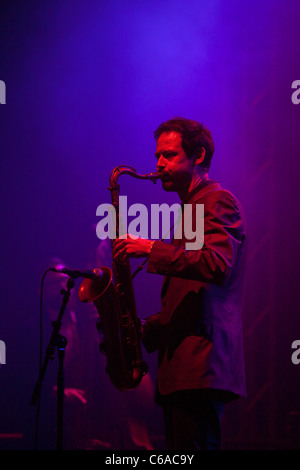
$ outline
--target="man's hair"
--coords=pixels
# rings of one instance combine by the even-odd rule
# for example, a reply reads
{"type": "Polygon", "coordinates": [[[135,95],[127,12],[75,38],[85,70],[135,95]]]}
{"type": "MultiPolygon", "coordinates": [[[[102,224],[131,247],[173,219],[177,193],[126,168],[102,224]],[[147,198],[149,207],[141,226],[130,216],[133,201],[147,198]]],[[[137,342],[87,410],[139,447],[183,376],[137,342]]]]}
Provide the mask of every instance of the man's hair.
{"type": "Polygon", "coordinates": [[[205,157],[200,166],[209,170],[214,150],[214,143],[210,132],[204,125],[192,120],[180,117],[176,117],[160,124],[158,128],[154,132],[155,139],[157,140],[162,133],[176,132],[180,134],[182,138],[182,147],[189,159],[190,158],[200,156],[202,147],[205,147],[205,157]]]}

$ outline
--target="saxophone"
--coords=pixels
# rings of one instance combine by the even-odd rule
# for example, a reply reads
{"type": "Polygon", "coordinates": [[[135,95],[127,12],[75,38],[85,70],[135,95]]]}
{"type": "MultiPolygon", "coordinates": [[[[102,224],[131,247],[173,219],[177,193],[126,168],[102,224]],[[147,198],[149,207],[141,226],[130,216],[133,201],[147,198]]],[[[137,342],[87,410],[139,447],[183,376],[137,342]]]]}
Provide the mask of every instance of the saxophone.
{"type": "MultiPolygon", "coordinates": [[[[85,279],[80,285],[78,293],[79,300],[83,302],[93,302],[97,309],[99,317],[99,328],[103,334],[104,341],[102,349],[106,356],[106,370],[113,385],[120,391],[130,390],[138,386],[148,369],[147,365],[142,359],[140,340],[140,322],[137,316],[135,299],[129,259],[126,255],[121,261],[113,260],[112,270],[108,267],[102,267],[96,270],[98,275],[95,279],[85,279]]],[[[158,174],[152,173],[141,175],[132,167],[122,165],[113,169],[109,178],[112,204],[116,212],[116,236],[119,236],[119,199],[120,187],[117,179],[122,175],[126,174],[139,179],[148,179],[155,183],[159,178],[158,174]]]]}

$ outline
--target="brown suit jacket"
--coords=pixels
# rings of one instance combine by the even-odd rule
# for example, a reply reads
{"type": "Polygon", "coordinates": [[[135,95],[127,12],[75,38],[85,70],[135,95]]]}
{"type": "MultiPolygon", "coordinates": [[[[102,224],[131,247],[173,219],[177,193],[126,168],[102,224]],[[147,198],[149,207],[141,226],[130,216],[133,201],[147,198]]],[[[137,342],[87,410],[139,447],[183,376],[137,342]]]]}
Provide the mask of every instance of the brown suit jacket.
{"type": "Polygon", "coordinates": [[[245,384],[242,321],[241,309],[246,249],[246,234],[245,223],[239,203],[229,191],[225,190],[215,181],[207,180],[199,185],[183,203],[193,204],[193,214],[197,204],[204,204],[204,244],[200,250],[189,251],[185,249],[186,238],[168,243],[160,241],[154,243],[149,257],[148,272],[165,275],[161,295],[162,311],[146,319],[143,332],[143,343],[149,353],[158,349],[158,379],[157,383],[159,395],[167,395],[178,390],[212,389],[221,391],[223,400],[228,401],[239,395],[246,395],[245,384]]]}

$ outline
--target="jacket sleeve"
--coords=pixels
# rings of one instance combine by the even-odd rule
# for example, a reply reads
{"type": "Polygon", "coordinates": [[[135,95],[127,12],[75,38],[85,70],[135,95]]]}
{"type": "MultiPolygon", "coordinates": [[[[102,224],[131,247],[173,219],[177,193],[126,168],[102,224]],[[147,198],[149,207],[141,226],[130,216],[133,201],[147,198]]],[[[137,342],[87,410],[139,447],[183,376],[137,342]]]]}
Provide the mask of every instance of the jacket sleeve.
{"type": "Polygon", "coordinates": [[[147,317],[145,320],[141,320],[142,326],[142,332],[141,336],[142,342],[146,349],[149,353],[153,352],[157,350],[159,345],[159,340],[161,332],[160,317],[160,312],[147,317]]]}
{"type": "Polygon", "coordinates": [[[243,243],[245,236],[245,230],[243,218],[238,204],[232,194],[225,190],[220,190],[212,193],[204,202],[204,242],[201,249],[192,251],[187,251],[182,240],[178,246],[160,241],[155,241],[150,254],[147,271],[153,273],[178,277],[186,279],[195,280],[220,284],[225,283],[231,272],[237,258],[241,244],[243,243]]]}

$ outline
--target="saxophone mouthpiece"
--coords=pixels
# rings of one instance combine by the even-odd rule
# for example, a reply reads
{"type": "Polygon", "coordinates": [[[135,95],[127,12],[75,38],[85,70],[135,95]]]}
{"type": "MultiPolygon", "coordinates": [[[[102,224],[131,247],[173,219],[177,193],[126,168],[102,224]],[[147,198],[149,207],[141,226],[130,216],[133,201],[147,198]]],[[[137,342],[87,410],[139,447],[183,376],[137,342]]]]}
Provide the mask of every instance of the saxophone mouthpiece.
{"type": "Polygon", "coordinates": [[[160,180],[161,175],[158,173],[152,172],[154,173],[151,173],[148,175],[151,180],[155,183],[156,183],[159,178],[160,180]]]}

